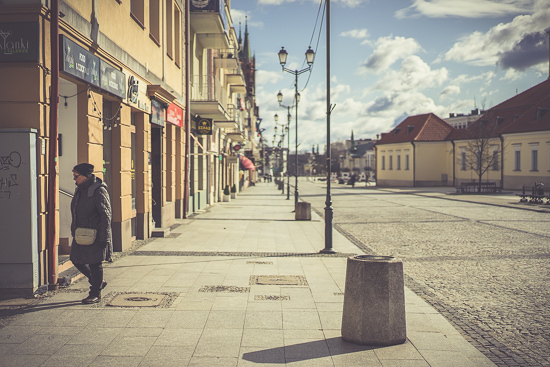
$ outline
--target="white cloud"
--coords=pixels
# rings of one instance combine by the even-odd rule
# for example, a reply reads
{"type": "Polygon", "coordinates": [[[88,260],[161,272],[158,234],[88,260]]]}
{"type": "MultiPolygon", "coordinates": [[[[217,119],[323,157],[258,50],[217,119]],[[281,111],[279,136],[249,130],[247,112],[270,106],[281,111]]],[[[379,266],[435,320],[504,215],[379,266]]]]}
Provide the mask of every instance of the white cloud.
{"type": "Polygon", "coordinates": [[[379,90],[406,91],[418,90],[442,85],[448,78],[448,70],[444,67],[432,70],[429,65],[416,55],[412,55],[404,59],[399,70],[392,70],[386,71],[383,77],[375,84],[375,88],[379,90]]]}
{"type": "Polygon", "coordinates": [[[493,71],[489,71],[481,74],[473,75],[462,74],[452,80],[451,84],[461,85],[474,82],[483,81],[487,84],[491,82],[491,80],[495,77],[495,73],[493,71]]]}
{"type": "Polygon", "coordinates": [[[358,39],[365,39],[369,37],[368,29],[364,28],[362,29],[354,29],[344,32],[340,32],[340,36],[344,37],[348,37],[358,39]]]}
{"type": "Polygon", "coordinates": [[[406,38],[398,36],[388,36],[379,38],[376,42],[376,48],[373,53],[365,62],[359,72],[370,71],[379,72],[384,71],[387,69],[400,59],[404,59],[422,50],[421,46],[412,38],[406,38]]]}
{"type": "Polygon", "coordinates": [[[532,8],[533,0],[501,0],[499,1],[491,0],[415,0],[412,5],[406,8],[396,11],[395,15],[398,19],[423,16],[435,18],[448,17],[480,18],[497,17],[513,14],[525,13],[527,10],[532,8]]]}
{"type": "Polygon", "coordinates": [[[445,54],[445,60],[450,61],[454,61],[467,63],[478,66],[485,66],[494,65],[499,62],[499,57],[505,53],[510,51],[527,36],[534,33],[541,32],[547,27],[550,22],[550,7],[542,5],[547,1],[545,0],[536,1],[534,8],[535,10],[532,15],[522,15],[516,16],[510,23],[501,23],[493,27],[485,33],[479,32],[475,32],[462,38],[451,47],[445,54]]]}
{"type": "Polygon", "coordinates": [[[281,72],[277,72],[262,70],[257,70],[256,75],[256,85],[260,85],[274,84],[278,82],[283,78],[283,74],[281,72]]]}
{"type": "Polygon", "coordinates": [[[450,98],[451,96],[460,94],[461,90],[459,86],[455,85],[450,85],[446,87],[445,87],[440,94],[440,98],[450,98]]]}

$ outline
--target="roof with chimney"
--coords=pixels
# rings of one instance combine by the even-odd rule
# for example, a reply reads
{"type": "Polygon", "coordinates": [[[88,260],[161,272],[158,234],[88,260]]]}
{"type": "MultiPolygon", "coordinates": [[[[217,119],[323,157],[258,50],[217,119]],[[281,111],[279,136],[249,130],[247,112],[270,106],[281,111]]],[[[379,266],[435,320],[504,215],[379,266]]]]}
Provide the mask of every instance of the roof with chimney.
{"type": "Polygon", "coordinates": [[[433,113],[429,113],[413,116],[409,116],[398,125],[394,129],[388,133],[382,133],[380,139],[376,145],[391,144],[395,143],[425,141],[441,141],[446,140],[450,133],[455,130],[453,127],[433,113]]]}

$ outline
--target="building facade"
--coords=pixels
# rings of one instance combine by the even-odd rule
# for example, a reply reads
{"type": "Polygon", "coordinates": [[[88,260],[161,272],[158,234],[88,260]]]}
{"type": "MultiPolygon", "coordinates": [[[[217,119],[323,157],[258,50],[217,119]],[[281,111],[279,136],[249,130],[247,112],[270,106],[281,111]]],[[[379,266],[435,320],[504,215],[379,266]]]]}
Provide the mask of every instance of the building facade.
{"type": "MultiPolygon", "coordinates": [[[[0,244],[0,288],[32,293],[40,286],[56,287],[61,270],[58,259],[69,253],[71,241],[69,206],[74,189],[71,171],[76,163],[89,162],[95,166],[95,174],[107,183],[112,205],[113,246],[115,251],[126,251],[135,240],[150,238],[156,231],[164,233],[180,218],[220,201],[223,186],[235,184],[244,173],[239,164],[237,144],[254,151],[254,128],[258,110],[254,101],[253,75],[246,80],[243,66],[254,62],[239,57],[242,46],[232,26],[229,3],[209,0],[204,8],[193,7],[194,2],[175,0],[94,0],[90,1],[70,0],[7,0],[0,5],[0,29],[5,36],[0,55],[0,76],[3,86],[0,92],[0,156],[9,158],[3,159],[0,181],[0,225],[9,240],[0,244]],[[31,235],[21,237],[21,231],[31,235]]],[[[253,180],[253,166],[246,171],[246,177],[253,180]]]]}

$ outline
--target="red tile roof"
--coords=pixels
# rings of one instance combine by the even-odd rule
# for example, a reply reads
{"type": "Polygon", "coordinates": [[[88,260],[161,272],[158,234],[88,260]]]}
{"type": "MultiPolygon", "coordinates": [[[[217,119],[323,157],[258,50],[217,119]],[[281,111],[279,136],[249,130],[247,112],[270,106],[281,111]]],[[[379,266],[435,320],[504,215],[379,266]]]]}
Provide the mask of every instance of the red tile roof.
{"type": "Polygon", "coordinates": [[[388,133],[383,133],[380,140],[377,143],[377,145],[398,143],[416,141],[444,141],[454,128],[433,113],[419,115],[409,116],[404,120],[391,131],[388,133]]]}

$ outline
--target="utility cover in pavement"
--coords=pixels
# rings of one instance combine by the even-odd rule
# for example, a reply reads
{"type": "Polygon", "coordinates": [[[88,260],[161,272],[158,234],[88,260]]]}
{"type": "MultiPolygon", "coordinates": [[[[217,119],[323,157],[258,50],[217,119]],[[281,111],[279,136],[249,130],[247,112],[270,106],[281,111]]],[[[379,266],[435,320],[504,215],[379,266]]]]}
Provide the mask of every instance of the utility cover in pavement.
{"type": "Polygon", "coordinates": [[[260,275],[256,276],[250,276],[250,284],[253,285],[308,285],[308,284],[304,276],[292,275],[260,275]]]}
{"type": "Polygon", "coordinates": [[[120,294],[114,297],[108,304],[108,306],[121,307],[154,307],[158,306],[163,302],[167,295],[160,294],[140,293],[128,293],[126,294],[120,294]]]}

